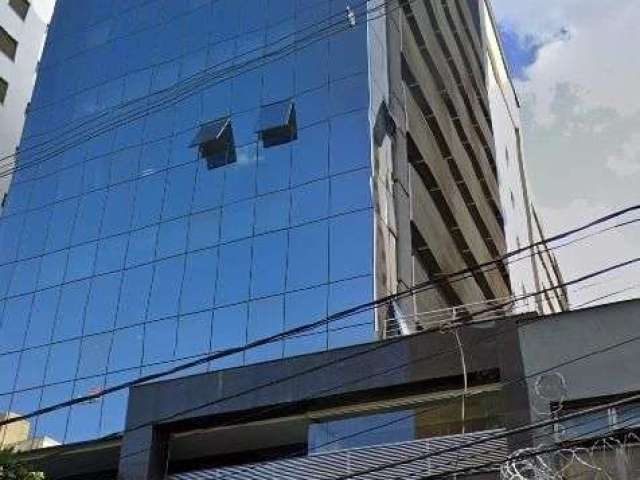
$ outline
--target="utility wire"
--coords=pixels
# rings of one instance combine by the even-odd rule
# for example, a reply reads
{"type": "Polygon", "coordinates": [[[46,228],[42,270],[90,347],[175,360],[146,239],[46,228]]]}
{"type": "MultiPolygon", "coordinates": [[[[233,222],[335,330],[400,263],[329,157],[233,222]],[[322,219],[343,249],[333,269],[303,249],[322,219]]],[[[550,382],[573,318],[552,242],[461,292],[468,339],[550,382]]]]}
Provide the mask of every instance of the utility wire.
{"type": "MultiPolygon", "coordinates": [[[[97,399],[102,396],[140,384],[161,378],[205,363],[277,341],[314,329],[318,327],[390,302],[441,283],[447,278],[454,278],[461,274],[465,274],[488,265],[496,264],[496,258],[490,262],[447,275],[433,281],[428,281],[399,293],[394,294],[341,311],[320,320],[291,329],[284,332],[260,339],[242,346],[228,349],[214,353],[160,372],[144,376],[106,388],[98,392],[75,398],[46,407],[21,416],[0,421],[0,427],[59,409],[97,399]]],[[[547,242],[552,242],[595,225],[640,208],[640,204],[607,215],[585,225],[551,237],[547,242]]],[[[603,269],[565,283],[564,287],[593,278],[638,262],[640,257],[635,258],[603,269]]],[[[477,315],[489,312],[510,305],[514,301],[510,301],[472,314],[477,315]]],[[[511,257],[529,248],[533,248],[536,244],[528,246],[503,255],[501,259],[511,257]]],[[[557,285],[540,291],[527,294],[526,299],[545,292],[555,291],[557,285]]],[[[424,334],[432,330],[423,330],[415,335],[424,334]]],[[[463,321],[465,317],[461,317],[458,322],[463,321]]]]}
{"type": "MultiPolygon", "coordinates": [[[[281,59],[320,41],[353,28],[346,19],[346,12],[342,14],[344,21],[337,22],[296,41],[297,43],[307,42],[301,47],[294,42],[279,49],[256,58],[252,58],[240,65],[233,65],[215,75],[226,75],[222,81],[228,80],[241,74],[246,73],[267,64],[281,59]],[[329,31],[335,27],[340,27],[336,32],[329,31]],[[265,63],[253,65],[260,61],[265,63]],[[312,36],[320,34],[316,39],[312,36]]],[[[124,119],[116,120],[107,125],[98,125],[95,132],[81,132],[81,136],[87,136],[91,139],[124,124],[132,122],[191,96],[204,87],[209,86],[209,82],[217,77],[207,77],[205,70],[205,76],[200,73],[193,76],[203,76],[202,80],[195,78],[196,85],[192,86],[188,85],[184,91],[178,91],[185,86],[180,84],[166,88],[169,92],[177,88],[178,92],[172,92],[171,97],[150,105],[143,104],[141,111],[127,113],[124,119]]],[[[0,173],[0,178],[9,175],[18,170],[35,166],[86,141],[86,140],[65,145],[53,146],[58,150],[46,152],[39,152],[35,154],[46,153],[41,159],[34,159],[25,164],[0,173]]],[[[393,0],[388,0],[359,14],[372,14],[384,9],[388,2],[393,0]]],[[[380,18],[400,8],[400,5],[379,15],[367,18],[363,21],[367,23],[380,18]]],[[[260,47],[252,51],[246,52],[237,57],[242,57],[257,50],[263,50],[267,47],[260,47]]],[[[233,57],[218,64],[223,65],[235,61],[233,57]]],[[[4,157],[0,161],[16,155],[12,154],[4,157]]],[[[142,97],[131,102],[137,102],[146,97],[142,97]]],[[[365,1],[358,5],[364,5],[369,2],[365,1]]],[[[26,148],[17,153],[27,152],[26,148]]],[[[329,19],[339,15],[334,13],[329,19]]],[[[417,0],[409,0],[410,4],[417,0]]],[[[280,43],[280,39],[273,43],[280,43]]],[[[47,141],[42,144],[51,142],[47,141]]]]}

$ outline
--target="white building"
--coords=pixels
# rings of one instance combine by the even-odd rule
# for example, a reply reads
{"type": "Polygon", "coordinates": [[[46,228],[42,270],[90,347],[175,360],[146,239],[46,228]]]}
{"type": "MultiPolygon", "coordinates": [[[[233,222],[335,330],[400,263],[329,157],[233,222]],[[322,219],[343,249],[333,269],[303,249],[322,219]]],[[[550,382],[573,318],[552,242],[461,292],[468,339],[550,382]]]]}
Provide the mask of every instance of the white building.
{"type": "Polygon", "coordinates": [[[4,199],[5,194],[9,186],[11,176],[8,174],[13,166],[13,158],[4,159],[7,156],[13,154],[19,143],[25,118],[25,110],[31,98],[39,59],[42,51],[55,0],[1,0],[0,5],[0,154],[3,158],[0,162],[0,199],[4,199]]]}

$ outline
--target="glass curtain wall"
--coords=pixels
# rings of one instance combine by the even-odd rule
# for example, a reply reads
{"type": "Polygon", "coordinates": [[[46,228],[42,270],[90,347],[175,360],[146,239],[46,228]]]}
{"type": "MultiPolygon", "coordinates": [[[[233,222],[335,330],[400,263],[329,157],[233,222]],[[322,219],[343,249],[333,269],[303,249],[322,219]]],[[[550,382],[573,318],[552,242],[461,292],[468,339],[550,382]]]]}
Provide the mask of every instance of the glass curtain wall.
{"type": "MultiPolygon", "coordinates": [[[[212,73],[241,64],[243,52],[262,53],[275,42],[293,46],[326,18],[347,22],[344,2],[328,0],[86,0],[58,0],[22,142],[22,152],[0,225],[0,411],[23,413],[163,369],[205,353],[244,344],[323,317],[372,298],[373,226],[370,186],[370,146],[367,25],[363,18],[344,32],[322,38],[307,47],[222,81],[212,80],[179,101],[166,102],[118,125],[87,136],[82,124],[129,101],[143,106],[205,71],[212,73]],[[232,121],[235,161],[212,169],[191,144],[201,124],[226,116],[232,121]],[[297,133],[289,142],[266,146],[255,130],[263,106],[291,99],[295,108],[297,133]],[[65,147],[28,148],[46,140],[65,147]]],[[[126,392],[31,419],[30,435],[70,443],[110,434],[123,429],[126,392]]],[[[204,366],[201,370],[236,366],[373,340],[373,315],[363,313],[300,337],[278,342],[204,366]]]]}

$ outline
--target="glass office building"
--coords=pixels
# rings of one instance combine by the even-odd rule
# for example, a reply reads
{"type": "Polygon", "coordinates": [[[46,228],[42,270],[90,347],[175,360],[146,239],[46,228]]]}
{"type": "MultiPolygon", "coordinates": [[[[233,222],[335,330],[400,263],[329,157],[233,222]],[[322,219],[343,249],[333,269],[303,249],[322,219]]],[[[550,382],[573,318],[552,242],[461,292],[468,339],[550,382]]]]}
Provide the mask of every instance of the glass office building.
{"type": "MultiPolygon", "coordinates": [[[[423,2],[359,2],[348,8],[343,0],[84,0],[58,0],[28,115],[16,171],[0,225],[0,412],[24,413],[164,369],[209,352],[240,346],[399,290],[443,272],[459,270],[490,259],[506,250],[496,169],[487,158],[496,156],[486,84],[478,79],[471,104],[477,126],[451,127],[454,113],[439,105],[467,105],[454,93],[419,92],[428,60],[421,57],[416,24],[428,29],[423,2]],[[458,166],[461,178],[439,190],[423,167],[433,161],[458,166]],[[420,110],[423,120],[412,124],[420,110]]],[[[498,298],[511,292],[507,270],[473,276],[452,287],[442,287],[382,312],[364,312],[307,333],[226,358],[185,373],[236,366],[371,341],[386,335],[385,316],[498,298]]],[[[31,419],[29,436],[68,444],[122,431],[127,393],[118,393],[31,419]]],[[[483,30],[491,28],[483,2],[462,1],[450,12],[445,1],[437,3],[433,22],[463,35],[454,38],[482,52],[463,63],[458,57],[429,67],[483,77],[489,56],[483,30]]],[[[455,169],[448,173],[432,172],[434,182],[448,182],[455,169]]],[[[460,96],[471,91],[471,84],[459,83],[460,96]]],[[[447,44],[428,43],[427,47],[445,49],[447,44]]],[[[416,331],[404,324],[401,332],[416,331]]]]}
{"type": "MultiPolygon", "coordinates": [[[[56,9],[22,143],[23,152],[0,225],[0,284],[3,310],[0,331],[0,410],[19,414],[168,367],[210,351],[237,346],[306,323],[373,298],[373,270],[367,36],[366,21],[351,27],[342,2],[298,0],[126,1],[61,1],[56,9]],[[210,71],[210,79],[179,101],[166,102],[93,135],[85,133],[84,120],[129,102],[129,110],[154,104],[158,95],[210,71]],[[197,144],[202,124],[228,118],[232,134],[229,163],[211,165],[197,144]],[[319,35],[309,46],[253,68],[234,69],[263,50],[286,49],[319,30],[329,18],[345,27],[336,35],[319,35]],[[265,122],[280,122],[278,101],[293,105],[295,134],[274,143],[261,134],[265,122]],[[74,128],[76,135],[63,143],[55,138],[74,128]],[[215,75],[224,68],[231,73],[221,82],[215,75]],[[53,146],[29,149],[46,140],[53,146]]],[[[113,395],[99,401],[48,414],[31,422],[31,435],[68,443],[120,431],[124,421],[125,395],[113,395]]],[[[374,340],[372,315],[363,314],[301,336],[219,360],[208,368],[222,368],[374,340]]]]}

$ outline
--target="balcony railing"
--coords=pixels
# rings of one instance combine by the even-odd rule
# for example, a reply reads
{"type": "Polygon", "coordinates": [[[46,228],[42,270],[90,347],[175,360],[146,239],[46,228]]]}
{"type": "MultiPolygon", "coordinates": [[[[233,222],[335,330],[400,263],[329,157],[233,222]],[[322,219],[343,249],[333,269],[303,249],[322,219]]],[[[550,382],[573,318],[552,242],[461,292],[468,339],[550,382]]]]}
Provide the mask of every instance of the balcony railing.
{"type": "MultiPolygon", "coordinates": [[[[488,431],[440,437],[383,445],[343,450],[269,462],[217,468],[170,475],[169,480],[328,480],[347,474],[354,473],[391,463],[414,458],[458,446],[499,433],[501,430],[488,431]]],[[[461,448],[446,454],[441,454],[415,461],[410,461],[406,464],[357,477],[358,480],[389,480],[395,478],[420,478],[420,476],[441,474],[447,471],[462,468],[470,468],[492,462],[503,462],[509,454],[505,438],[487,440],[477,445],[461,448]]]]}

